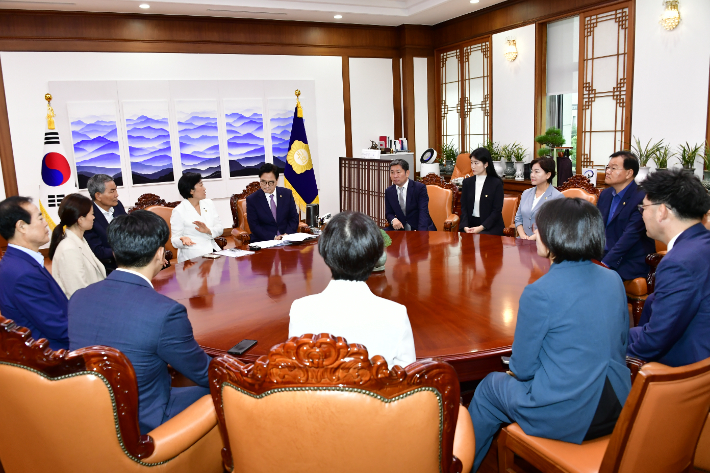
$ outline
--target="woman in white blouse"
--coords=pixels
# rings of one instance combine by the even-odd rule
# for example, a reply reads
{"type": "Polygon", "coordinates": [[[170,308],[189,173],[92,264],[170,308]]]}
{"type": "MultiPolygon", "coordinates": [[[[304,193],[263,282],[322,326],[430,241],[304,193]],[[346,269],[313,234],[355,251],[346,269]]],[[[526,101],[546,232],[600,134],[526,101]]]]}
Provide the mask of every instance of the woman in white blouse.
{"type": "Polygon", "coordinates": [[[464,179],[461,200],[461,218],[458,231],[467,233],[503,235],[504,225],[502,214],[504,197],[502,181],[495,171],[490,153],[486,148],[479,148],[470,153],[472,172],[473,176],[464,179]]]}
{"type": "Polygon", "coordinates": [[[52,275],[69,299],[74,292],[96,282],[103,280],[106,276],[105,267],[96,257],[84,237],[84,232],[92,229],[94,221],[93,204],[90,199],[80,194],[69,194],[62,201],[58,210],[60,221],[53,231],[48,255],[52,263],[52,275]]]}
{"type": "Polygon", "coordinates": [[[178,263],[220,250],[214,238],[221,236],[224,230],[213,202],[206,198],[206,191],[200,174],[187,172],[183,174],[178,183],[178,189],[181,195],[185,200],[173,209],[171,220],[171,242],[178,251],[178,263]]]}
{"type": "Polygon", "coordinates": [[[536,240],[536,235],[532,228],[535,221],[535,217],[542,203],[565,196],[550,184],[556,173],[555,169],[556,165],[555,161],[550,158],[540,158],[532,161],[531,166],[530,181],[534,187],[528,189],[523,192],[517,211],[514,222],[517,232],[519,238],[531,240],[536,240]]]}

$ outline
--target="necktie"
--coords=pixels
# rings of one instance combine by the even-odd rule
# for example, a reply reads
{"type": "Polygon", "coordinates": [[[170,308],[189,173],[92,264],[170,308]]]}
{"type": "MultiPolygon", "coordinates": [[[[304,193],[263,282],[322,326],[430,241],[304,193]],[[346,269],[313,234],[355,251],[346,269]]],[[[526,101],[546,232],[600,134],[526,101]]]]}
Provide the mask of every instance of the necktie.
{"type": "MultiPolygon", "coordinates": [[[[274,200],[274,196],[273,192],[270,196],[270,209],[275,222],[276,220],[277,222],[277,218],[276,205],[274,200]]],[[[277,235],[281,234],[280,233],[277,229],[277,235]]]]}
{"type": "Polygon", "coordinates": [[[406,204],[404,198],[403,191],[403,187],[398,187],[398,194],[399,192],[398,198],[399,204],[404,214],[405,216],[406,214],[406,204]]]}

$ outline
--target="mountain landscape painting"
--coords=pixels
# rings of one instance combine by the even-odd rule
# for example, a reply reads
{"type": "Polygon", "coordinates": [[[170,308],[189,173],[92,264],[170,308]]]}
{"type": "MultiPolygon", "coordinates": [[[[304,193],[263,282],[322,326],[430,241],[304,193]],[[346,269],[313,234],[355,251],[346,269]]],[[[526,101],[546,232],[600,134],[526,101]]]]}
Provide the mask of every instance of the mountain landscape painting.
{"type": "Polygon", "coordinates": [[[265,154],[263,112],[262,99],[224,99],[224,107],[226,122],[227,144],[230,177],[253,175],[258,175],[258,169],[265,161],[265,154]]]}
{"type": "Polygon", "coordinates": [[[123,115],[125,119],[130,160],[130,165],[133,184],[147,184],[163,182],[174,182],[174,177],[169,126],[169,105],[167,100],[158,100],[154,101],[123,101],[123,115]]]}
{"type": "Polygon", "coordinates": [[[183,172],[195,172],[201,174],[203,179],[213,179],[222,178],[217,118],[218,114],[216,100],[176,100],[175,104],[178,123],[178,131],[181,161],[183,172]]]}
{"type": "Polygon", "coordinates": [[[96,174],[107,174],[113,178],[117,186],[123,186],[121,162],[117,130],[116,109],[115,102],[107,101],[103,102],[68,102],[67,107],[71,130],[73,151],[79,185],[79,189],[86,189],[89,178],[96,174]]]}
{"type": "Polygon", "coordinates": [[[273,162],[282,172],[285,167],[292,127],[295,108],[296,108],[295,100],[291,99],[269,99],[269,119],[272,148],[273,162]]]}

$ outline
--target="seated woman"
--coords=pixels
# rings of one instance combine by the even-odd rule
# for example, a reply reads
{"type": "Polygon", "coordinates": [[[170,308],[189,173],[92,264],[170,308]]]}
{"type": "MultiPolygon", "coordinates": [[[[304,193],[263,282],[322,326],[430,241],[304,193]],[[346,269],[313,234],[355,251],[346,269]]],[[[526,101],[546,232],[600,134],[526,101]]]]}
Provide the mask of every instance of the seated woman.
{"type": "Polygon", "coordinates": [[[524,239],[533,240],[536,238],[531,226],[535,223],[535,217],[543,202],[554,199],[564,198],[564,195],[551,185],[553,179],[556,173],[555,169],[556,165],[555,161],[550,158],[540,158],[532,161],[531,166],[530,180],[534,187],[523,191],[514,222],[518,237],[524,239]]]}
{"type": "Polygon", "coordinates": [[[173,210],[170,222],[171,228],[171,242],[178,251],[178,263],[220,250],[215,238],[221,236],[224,230],[213,202],[206,198],[206,191],[200,174],[188,172],[182,175],[178,183],[178,189],[184,200],[173,210]]]}
{"type": "Polygon", "coordinates": [[[97,259],[84,237],[84,232],[92,229],[94,221],[93,205],[92,200],[82,195],[74,193],[66,196],[62,201],[58,210],[60,221],[53,231],[48,255],[52,263],[52,275],[68,298],[72,296],[74,292],[106,278],[105,266],[97,259]]]}
{"type": "Polygon", "coordinates": [[[581,198],[549,200],[537,213],[536,241],[538,254],[551,260],[550,271],[525,289],[520,299],[509,373],[491,373],[478,385],[469,409],[474,427],[476,451],[473,471],[477,470],[490,446],[493,437],[502,424],[517,422],[527,435],[578,443],[611,433],[631,388],[630,373],[625,363],[629,318],[624,287],[619,274],[595,264],[590,260],[602,258],[605,237],[605,228],[599,209],[581,198]]]}
{"type": "Polygon", "coordinates": [[[502,183],[493,166],[490,152],[484,148],[479,148],[470,153],[472,172],[473,176],[464,179],[461,200],[461,219],[459,227],[460,232],[503,235],[504,225],[502,214],[504,196],[502,183]]]}
{"type": "Polygon", "coordinates": [[[310,334],[328,333],[343,337],[350,343],[359,343],[367,348],[370,357],[381,355],[387,362],[390,368],[396,365],[407,366],[416,360],[412,330],[405,306],[374,295],[365,283],[384,251],[384,241],[380,230],[371,218],[361,213],[353,212],[341,212],[331,219],[321,234],[318,249],[326,264],[330,268],[333,279],[322,293],[304,297],[293,302],[290,312],[289,337],[310,334]]]}

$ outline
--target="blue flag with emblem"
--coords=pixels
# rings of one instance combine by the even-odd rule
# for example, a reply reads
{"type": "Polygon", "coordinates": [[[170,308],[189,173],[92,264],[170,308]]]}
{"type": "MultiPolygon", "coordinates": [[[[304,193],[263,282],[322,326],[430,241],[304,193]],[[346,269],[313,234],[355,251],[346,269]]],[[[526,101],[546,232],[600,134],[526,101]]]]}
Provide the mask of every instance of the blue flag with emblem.
{"type": "Polygon", "coordinates": [[[292,190],[295,202],[299,209],[304,213],[307,204],[319,204],[319,198],[317,185],[303,119],[303,111],[299,100],[300,90],[296,90],[297,102],[293,120],[284,174],[284,183],[285,187],[292,190]]]}

